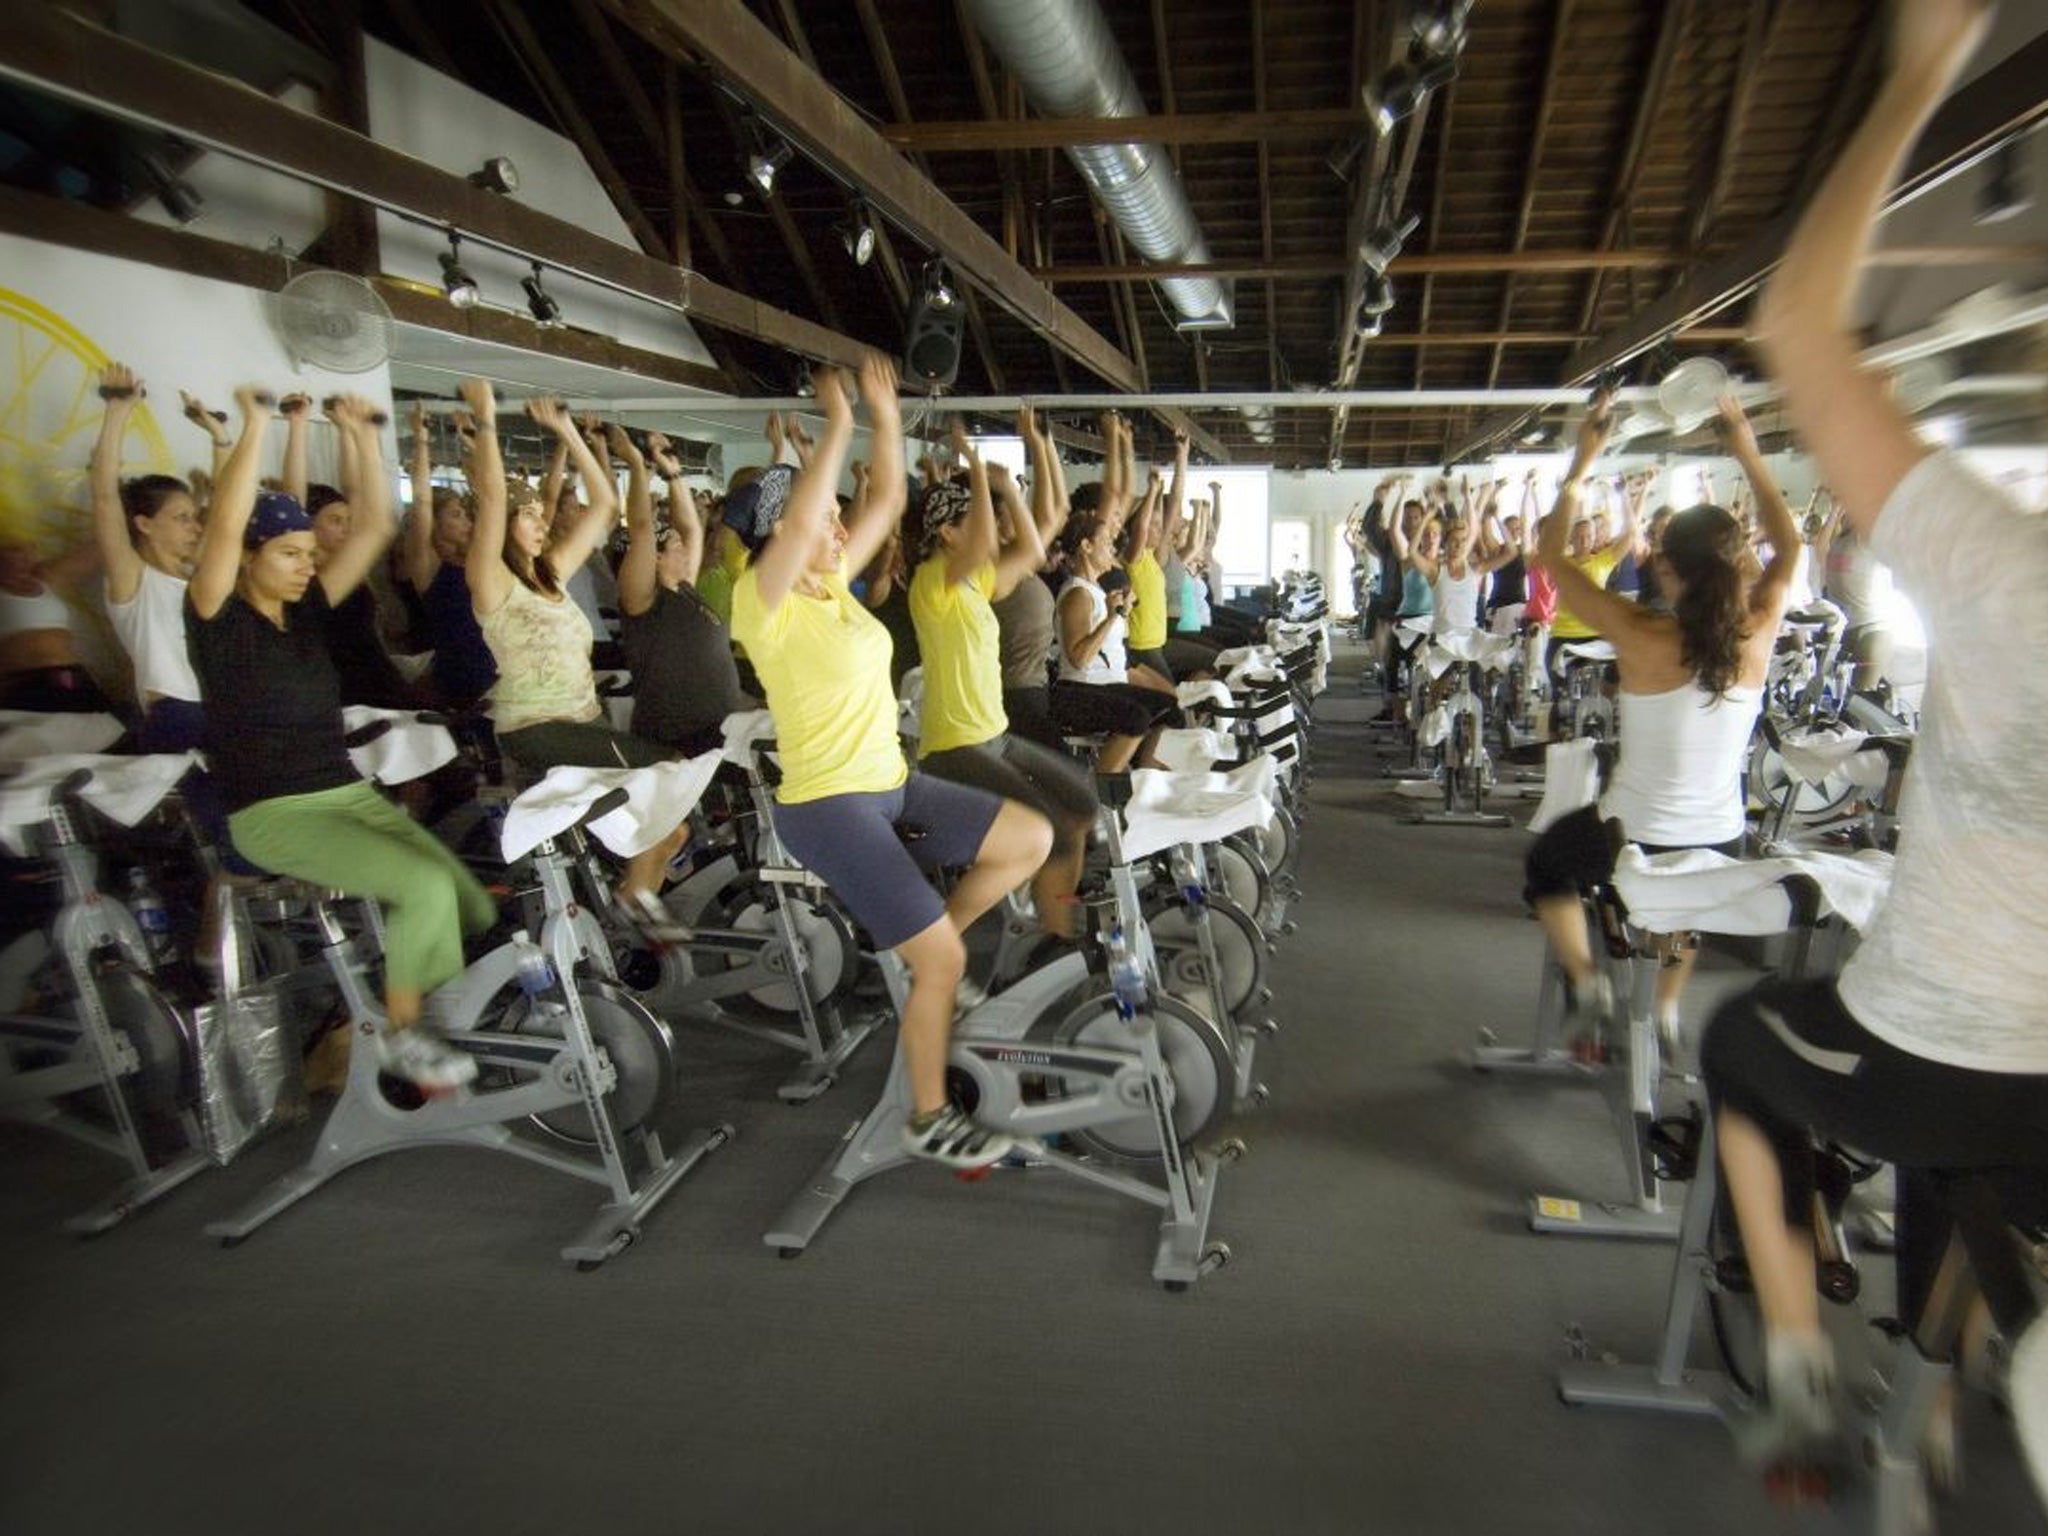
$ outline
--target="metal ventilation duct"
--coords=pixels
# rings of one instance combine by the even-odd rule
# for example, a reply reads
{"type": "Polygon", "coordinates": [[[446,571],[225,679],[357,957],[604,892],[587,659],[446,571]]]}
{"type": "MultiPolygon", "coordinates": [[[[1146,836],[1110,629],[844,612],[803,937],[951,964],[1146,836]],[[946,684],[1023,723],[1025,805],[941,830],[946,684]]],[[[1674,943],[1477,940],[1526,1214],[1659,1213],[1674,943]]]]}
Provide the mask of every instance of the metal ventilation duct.
{"type": "MultiPolygon", "coordinates": [[[[1096,0],[967,0],[967,10],[1036,110],[1049,118],[1142,116],[1147,109],[1096,0]]],[[[1068,146],[1065,152],[1135,250],[1149,261],[1202,263],[1210,259],[1202,233],[1171,160],[1158,145],[1131,143],[1068,146]]],[[[1156,280],[1186,329],[1226,328],[1234,322],[1231,286],[1213,279],[1177,277],[1156,280]]]]}

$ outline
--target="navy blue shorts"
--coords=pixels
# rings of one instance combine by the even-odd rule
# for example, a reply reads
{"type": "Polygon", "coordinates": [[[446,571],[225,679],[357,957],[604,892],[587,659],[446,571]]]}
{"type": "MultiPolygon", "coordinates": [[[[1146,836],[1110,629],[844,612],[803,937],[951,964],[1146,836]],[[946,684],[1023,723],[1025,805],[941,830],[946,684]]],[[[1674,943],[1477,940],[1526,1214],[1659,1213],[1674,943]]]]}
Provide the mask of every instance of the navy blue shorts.
{"type": "Polygon", "coordinates": [[[791,855],[825,882],[867,932],[877,949],[892,949],[926,930],[944,914],[944,901],[926,877],[928,871],[973,864],[1001,807],[1002,799],[985,791],[912,771],[904,784],[887,792],[843,794],[774,807],[775,828],[791,855]]]}

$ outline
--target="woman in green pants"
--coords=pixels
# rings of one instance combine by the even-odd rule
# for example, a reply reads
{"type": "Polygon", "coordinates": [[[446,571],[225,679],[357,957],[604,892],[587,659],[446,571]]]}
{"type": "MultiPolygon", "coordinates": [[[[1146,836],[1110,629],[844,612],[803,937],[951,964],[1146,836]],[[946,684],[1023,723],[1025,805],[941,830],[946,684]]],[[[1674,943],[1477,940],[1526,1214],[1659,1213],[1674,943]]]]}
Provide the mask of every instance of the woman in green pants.
{"type": "Polygon", "coordinates": [[[376,1039],[382,1069],[429,1092],[456,1090],[475,1078],[475,1061],[420,1024],[424,995],[463,970],[462,934],[484,930],[497,919],[490,897],[452,854],[356,773],[345,749],[339,681],[330,655],[328,629],[332,611],[360,585],[392,534],[379,437],[368,401],[346,396],[329,403],[329,419],[355,446],[361,482],[351,499],[358,517],[348,540],[316,570],[316,544],[309,517],[295,497],[256,491],[262,438],[275,406],[269,395],[246,389],[238,393],[244,431],[222,472],[186,597],[186,636],[207,709],[204,744],[237,847],[267,870],[380,903],[386,919],[386,1027],[376,1039]]]}

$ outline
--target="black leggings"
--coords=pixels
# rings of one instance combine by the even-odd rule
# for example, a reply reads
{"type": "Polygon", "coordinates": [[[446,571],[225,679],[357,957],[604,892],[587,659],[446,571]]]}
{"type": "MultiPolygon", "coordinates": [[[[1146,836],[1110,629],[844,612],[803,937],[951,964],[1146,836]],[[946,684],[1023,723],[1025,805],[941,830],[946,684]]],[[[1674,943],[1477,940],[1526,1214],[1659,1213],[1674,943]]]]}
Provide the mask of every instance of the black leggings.
{"type": "Polygon", "coordinates": [[[1084,683],[1062,680],[1051,686],[1050,701],[1053,718],[1063,733],[1075,735],[1105,734],[1142,737],[1165,718],[1178,711],[1172,695],[1125,683],[1084,683]]]}
{"type": "Polygon", "coordinates": [[[1053,826],[1055,853],[1070,854],[1083,847],[1099,807],[1089,773],[1064,753],[1013,733],[980,744],[945,750],[924,756],[919,770],[934,777],[983,789],[1004,799],[1018,801],[1042,813],[1053,826]]]}
{"type": "MultiPolygon", "coordinates": [[[[1566,814],[1540,834],[1525,856],[1524,900],[1532,905],[1541,899],[1565,896],[1585,896],[1612,878],[1617,853],[1596,804],[1566,814]]],[[[1672,845],[1637,843],[1646,856],[1704,846],[1732,858],[1740,858],[1744,841],[1739,837],[1724,843],[1672,845]]]]}
{"type": "Polygon", "coordinates": [[[1713,1106],[1734,1109],[1754,1121],[1777,1150],[1785,1184],[1787,1223],[1804,1229],[1813,1204],[1815,1140],[1832,1141],[1864,1156],[1897,1164],[1902,1177],[1900,1273],[1904,1317],[1916,1318],[1948,1237],[1926,1176],[1932,1171],[2009,1171],[2012,1183],[2036,1187],[2048,1173],[2048,1075],[1971,1071],[1912,1054],[1871,1034],[1845,1009],[1832,980],[1790,982],[1772,979],[1722,1006],[1701,1037],[1700,1068],[1713,1106]]]}

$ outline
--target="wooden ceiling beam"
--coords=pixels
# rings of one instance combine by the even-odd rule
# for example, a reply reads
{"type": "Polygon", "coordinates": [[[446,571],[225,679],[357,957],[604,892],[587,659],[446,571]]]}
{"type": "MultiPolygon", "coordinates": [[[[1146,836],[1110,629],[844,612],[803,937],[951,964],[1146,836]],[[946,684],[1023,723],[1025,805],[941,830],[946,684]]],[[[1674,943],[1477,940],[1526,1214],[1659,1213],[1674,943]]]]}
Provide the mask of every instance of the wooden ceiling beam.
{"type": "Polygon", "coordinates": [[[512,0],[485,0],[484,8],[563,130],[572,138],[645,254],[666,259],[672,248],[655,227],[577,101],[577,95],[564,80],[521,7],[512,0]]]}
{"type": "Polygon", "coordinates": [[[1366,126],[1363,108],[1305,108],[1197,114],[1178,114],[1168,96],[1164,114],[1104,118],[1088,117],[988,121],[966,120],[887,125],[878,131],[894,148],[920,152],[989,152],[1135,142],[1175,145],[1261,142],[1341,138],[1366,126]]]}
{"type": "MultiPolygon", "coordinates": [[[[1678,251],[1611,249],[1602,251],[1544,250],[1513,252],[1430,251],[1402,253],[1388,269],[1393,276],[1551,274],[1590,271],[1651,271],[1685,266],[1690,256],[1678,251]]],[[[1176,276],[1251,279],[1318,279],[1342,275],[1349,265],[1338,257],[1284,257],[1266,261],[1051,266],[1033,269],[1033,275],[1054,286],[1176,276]]],[[[2020,242],[2000,244],[1908,245],[1876,248],[1867,254],[1865,265],[1879,267],[1959,267],[2032,265],[2048,259],[2048,242],[2020,242]]]]}
{"type": "Polygon", "coordinates": [[[1732,183],[1736,155],[1753,106],[1763,68],[1767,62],[1778,23],[1791,7],[1779,0],[1746,0],[1749,11],[1738,69],[1707,185],[1698,199],[1688,235],[1688,247],[1696,252],[1702,247],[1732,183]]]}
{"type": "Polygon", "coordinates": [[[863,191],[878,211],[947,260],[957,275],[1119,389],[1134,388],[1137,374],[1131,361],[1038,282],[966,213],[879,136],[877,130],[737,0],[605,0],[611,9],[648,37],[673,50],[685,51],[714,65],[721,78],[754,103],[815,162],[836,178],[863,191]]]}
{"type": "MultiPolygon", "coordinates": [[[[2048,120],[2048,32],[2027,41],[2006,58],[1955,90],[1938,110],[1914,146],[1903,174],[1884,202],[1887,213],[1942,182],[2004,140],[2048,120]]],[[[1584,383],[1604,370],[1630,362],[1672,335],[1749,297],[1775,270],[1796,230],[1804,208],[1795,204],[1758,229],[1741,247],[1709,265],[1599,341],[1581,348],[1568,362],[1562,377],[1567,387],[1584,383]]],[[[1480,421],[1450,457],[1463,459],[1521,425],[1528,413],[1509,410],[1491,413],[1480,421]]]]}
{"type": "MultiPolygon", "coordinates": [[[[1262,259],[1270,265],[1274,257],[1273,226],[1269,145],[1263,138],[1256,145],[1262,259]]],[[[1262,0],[1249,0],[1255,110],[1262,115],[1267,111],[1267,67],[1262,0]]],[[[1266,342],[1269,388],[1277,391],[1281,386],[1275,283],[1270,277],[1264,283],[1266,342]]]]}
{"type": "MultiPolygon", "coordinates": [[[[1541,163],[1559,93],[1566,57],[1566,41],[1577,0],[1555,0],[1550,22],[1549,45],[1523,177],[1523,185],[1510,250],[1518,255],[1525,247],[1532,221],[1541,163]]],[[[1496,329],[1507,330],[1511,321],[1517,274],[1511,271],[1504,276],[1496,329]]],[[[1486,375],[1487,388],[1497,385],[1505,350],[1497,345],[1491,354],[1486,375]]]]}
{"type": "Polygon", "coordinates": [[[689,316],[695,320],[819,359],[855,366],[865,349],[860,342],[542,211],[470,185],[465,178],[52,7],[38,6],[15,15],[0,33],[0,78],[148,128],[431,225],[454,226],[470,239],[689,316]]]}
{"type": "MultiPolygon", "coordinates": [[[[1440,119],[1429,224],[1425,236],[1431,254],[1435,251],[1442,224],[1446,188],[1450,177],[1450,136],[1456,108],[1457,81],[1445,89],[1443,108],[1440,119]]],[[[1418,326],[1421,333],[1430,331],[1434,300],[1435,272],[1424,271],[1418,326]]],[[[1413,388],[1423,389],[1427,348],[1418,346],[1414,361],[1413,388]]]]}

